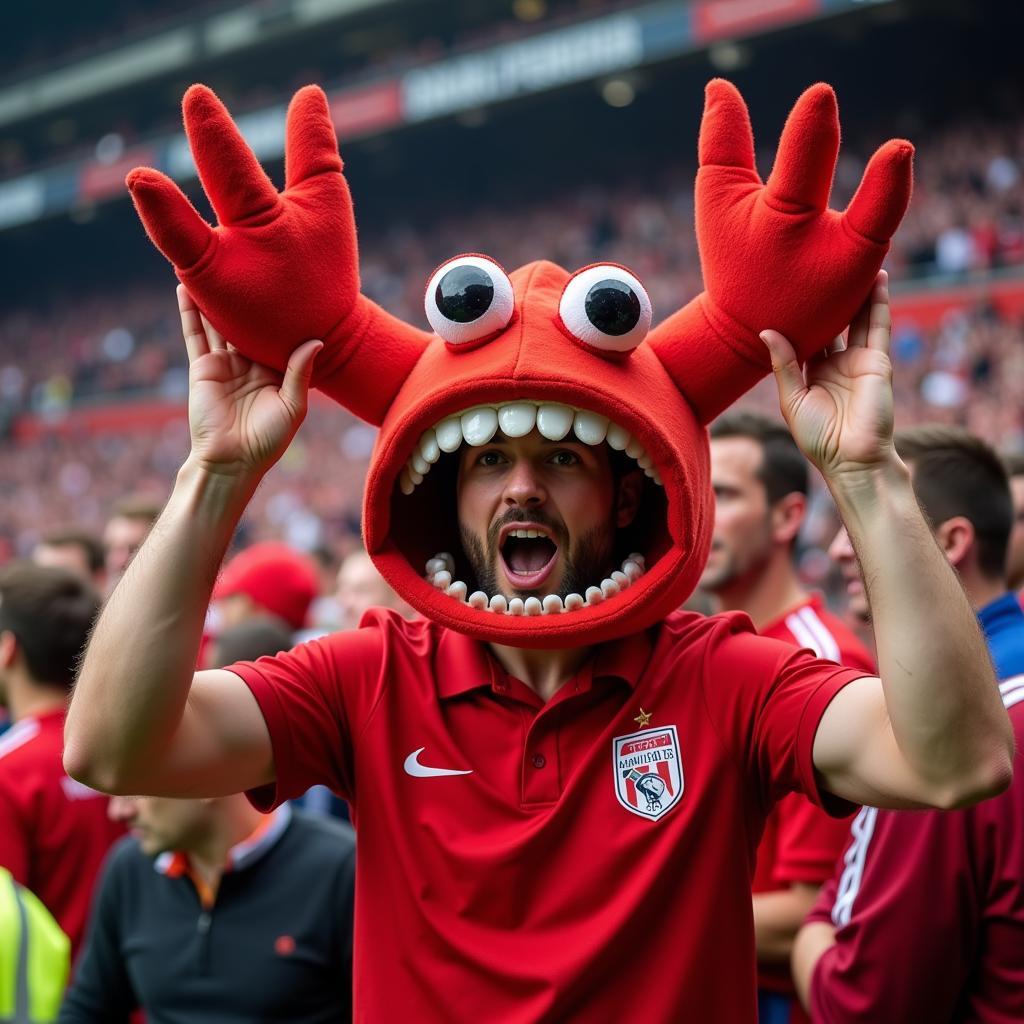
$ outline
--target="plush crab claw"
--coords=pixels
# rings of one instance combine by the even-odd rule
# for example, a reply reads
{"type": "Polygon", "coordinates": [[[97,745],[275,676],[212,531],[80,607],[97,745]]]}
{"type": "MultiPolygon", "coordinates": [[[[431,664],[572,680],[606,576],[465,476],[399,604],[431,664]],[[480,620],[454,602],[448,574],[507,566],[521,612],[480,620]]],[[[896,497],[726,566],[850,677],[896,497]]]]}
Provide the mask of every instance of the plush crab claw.
{"type": "Polygon", "coordinates": [[[699,141],[699,168],[696,187],[696,230],[706,291],[652,332],[648,339],[704,423],[709,421],[770,370],[770,360],[758,332],[771,327],[784,333],[803,359],[820,350],[843,331],[869,293],[893,235],[906,210],[911,195],[913,146],[905,140],[890,140],[876,151],[848,208],[842,213],[827,208],[839,147],[840,130],[835,95],[830,86],[819,82],[804,92],[791,111],[781,137],[772,173],[764,184],[755,168],[753,135],[746,105],[734,85],[717,78],[708,83],[699,141]]]}
{"type": "Polygon", "coordinates": [[[307,338],[321,338],[326,346],[317,359],[312,383],[370,422],[380,422],[400,382],[422,354],[429,336],[390,316],[360,294],[357,246],[352,204],[325,95],[316,85],[299,89],[289,105],[286,128],[285,190],[279,193],[244,140],[225,107],[209,88],[194,84],[183,99],[184,124],[200,179],[218,220],[217,226],[208,225],[173,181],[153,168],[135,168],[126,182],[149,237],[174,266],[178,276],[213,325],[244,354],[259,362],[283,371],[290,353],[307,338]],[[364,360],[388,358],[392,374],[372,374],[364,360]]]}

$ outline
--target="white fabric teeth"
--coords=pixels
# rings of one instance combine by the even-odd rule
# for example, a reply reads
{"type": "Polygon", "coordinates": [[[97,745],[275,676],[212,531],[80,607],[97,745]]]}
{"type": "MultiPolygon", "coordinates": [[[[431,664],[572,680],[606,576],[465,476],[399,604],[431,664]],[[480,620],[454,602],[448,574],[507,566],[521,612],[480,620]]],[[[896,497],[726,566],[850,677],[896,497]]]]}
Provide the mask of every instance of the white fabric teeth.
{"type": "Polygon", "coordinates": [[[561,441],[572,432],[581,443],[594,446],[607,442],[613,449],[626,452],[657,485],[663,486],[662,479],[642,444],[628,431],[597,413],[554,403],[520,401],[501,405],[473,407],[459,414],[444,418],[422,435],[414,452],[407,462],[400,476],[400,488],[404,494],[411,495],[443,453],[455,453],[464,442],[473,447],[487,445],[499,430],[508,438],[523,437],[535,428],[548,440],[561,441]]]}
{"type": "MultiPolygon", "coordinates": [[[[468,584],[453,578],[455,567],[452,555],[442,551],[426,562],[426,578],[433,586],[460,602],[476,609],[502,615],[521,616],[549,615],[575,611],[598,604],[622,592],[645,573],[645,559],[641,553],[632,553],[622,563],[620,570],[614,571],[597,586],[588,587],[584,595],[572,592],[564,598],[556,594],[508,599],[502,594],[488,595],[480,589],[468,594],[468,584]]],[[[512,531],[511,536],[544,536],[540,531],[524,529],[512,531]]]]}

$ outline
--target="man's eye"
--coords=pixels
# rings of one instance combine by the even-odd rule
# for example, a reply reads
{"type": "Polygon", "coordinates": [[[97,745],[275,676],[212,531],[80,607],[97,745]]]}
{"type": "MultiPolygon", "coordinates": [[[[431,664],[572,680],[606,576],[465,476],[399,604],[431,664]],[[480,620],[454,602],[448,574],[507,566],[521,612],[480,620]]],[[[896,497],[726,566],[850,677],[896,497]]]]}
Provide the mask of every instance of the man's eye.
{"type": "Polygon", "coordinates": [[[557,465],[564,466],[577,465],[580,461],[579,457],[573,452],[566,450],[561,450],[554,453],[552,457],[552,462],[557,465]]]}
{"type": "Polygon", "coordinates": [[[496,451],[488,451],[481,454],[478,459],[478,465],[485,466],[496,466],[502,461],[502,457],[500,453],[496,451]]]}

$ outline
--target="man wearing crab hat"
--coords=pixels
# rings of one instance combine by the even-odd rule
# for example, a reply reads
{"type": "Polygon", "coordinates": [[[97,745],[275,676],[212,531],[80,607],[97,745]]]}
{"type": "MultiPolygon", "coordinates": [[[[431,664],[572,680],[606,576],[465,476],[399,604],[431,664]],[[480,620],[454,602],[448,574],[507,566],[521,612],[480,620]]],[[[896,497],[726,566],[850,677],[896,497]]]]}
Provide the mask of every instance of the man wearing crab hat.
{"type": "Polygon", "coordinates": [[[355,982],[357,1019],[435,1021],[754,1020],[754,949],[749,892],[754,850],[772,802],[794,788],[841,815],[851,804],[957,806],[1003,789],[1009,778],[1012,738],[971,609],[924,523],[893,445],[887,290],[879,266],[909,198],[911,146],[896,140],[879,149],[844,214],[826,208],[840,135],[834,97],[826,85],[807,90],[790,115],[768,183],[757,177],[748,112],[733,86],[710,83],[700,140],[696,223],[707,290],[655,329],[643,285],[626,269],[606,264],[570,273],[543,261],[508,274],[484,255],[458,257],[435,272],[425,295],[432,336],[397,321],[360,295],[352,207],[323,93],[303,88],[288,110],[285,192],[277,193],[211,91],[194,86],[185,97],[185,130],[220,225],[210,227],[169,180],[149,168],[132,171],[128,183],[149,235],[175,266],[191,371],[190,417],[193,445],[164,513],[99,620],[67,721],[66,767],[99,790],[187,797],[245,790],[265,809],[322,782],[352,802],[359,844],[355,982]],[[744,616],[701,617],[674,611],[701,575],[712,523],[705,424],[766,373],[774,361],[784,414],[803,450],[822,471],[858,548],[876,617],[881,680],[756,636],[744,616]],[[301,424],[310,382],[380,429],[365,491],[366,548],[387,580],[425,618],[371,612],[357,631],[335,634],[275,658],[192,675],[204,611],[225,546],[254,489],[301,424]],[[845,352],[819,354],[853,320],[845,352]]]}

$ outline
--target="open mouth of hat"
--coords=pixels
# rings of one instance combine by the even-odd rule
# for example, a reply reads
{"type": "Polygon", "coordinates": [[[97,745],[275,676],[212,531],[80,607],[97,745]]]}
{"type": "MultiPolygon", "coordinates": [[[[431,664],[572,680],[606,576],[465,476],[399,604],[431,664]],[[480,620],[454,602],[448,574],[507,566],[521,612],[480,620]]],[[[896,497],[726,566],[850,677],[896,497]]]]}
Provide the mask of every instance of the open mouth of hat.
{"type": "MultiPolygon", "coordinates": [[[[630,458],[659,489],[662,479],[642,444],[631,432],[603,415],[587,410],[550,402],[519,400],[512,402],[473,407],[444,418],[424,432],[400,475],[399,486],[405,496],[413,495],[445,454],[455,454],[464,443],[474,448],[489,444],[498,432],[511,440],[528,434],[535,429],[548,441],[570,440],[595,447],[604,444],[630,458]]],[[[543,593],[544,584],[557,564],[561,539],[546,524],[524,521],[503,526],[499,539],[498,554],[501,569],[513,590],[538,592],[524,598],[469,590],[467,583],[456,576],[456,559],[448,552],[439,552],[425,562],[425,576],[432,585],[453,599],[476,609],[509,616],[558,614],[595,606],[622,594],[646,572],[645,556],[632,552],[605,579],[597,580],[582,593],[543,593]]]]}

